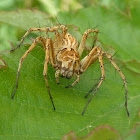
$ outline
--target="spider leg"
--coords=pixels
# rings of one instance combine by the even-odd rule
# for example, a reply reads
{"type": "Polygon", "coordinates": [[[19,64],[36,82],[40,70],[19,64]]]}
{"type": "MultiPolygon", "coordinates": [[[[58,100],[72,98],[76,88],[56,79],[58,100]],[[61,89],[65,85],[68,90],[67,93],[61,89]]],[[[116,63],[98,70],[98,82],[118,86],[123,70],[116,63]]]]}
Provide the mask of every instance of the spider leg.
{"type": "Polygon", "coordinates": [[[125,106],[127,113],[128,117],[129,115],[129,113],[127,103],[127,84],[126,79],[124,75],[120,69],[112,59],[112,56],[110,54],[106,53],[104,53],[108,59],[109,59],[111,63],[118,72],[119,73],[121,77],[124,82],[125,92],[125,106]]]}
{"type": "MultiPolygon", "coordinates": [[[[62,47],[63,44],[64,46],[64,42],[63,38],[64,40],[66,33],[67,35],[67,28],[65,28],[65,30],[64,28],[60,34],[58,31],[55,31],[55,34],[53,44],[54,50],[54,54],[57,54],[58,52],[62,47]]],[[[56,59],[56,58],[55,57],[55,59],[56,59]]]]}
{"type": "Polygon", "coordinates": [[[44,66],[43,75],[45,80],[46,86],[48,90],[49,95],[53,106],[54,111],[55,109],[55,108],[52,96],[50,92],[50,89],[48,84],[47,75],[47,71],[49,59],[49,52],[50,54],[49,50],[51,42],[51,40],[49,37],[46,41],[45,55],[45,59],[44,66]]]}
{"type": "Polygon", "coordinates": [[[75,81],[70,85],[69,85],[64,88],[69,88],[75,86],[80,80],[80,76],[76,74],[76,78],[77,77],[75,81]]]}
{"type": "Polygon", "coordinates": [[[19,64],[18,70],[17,73],[16,86],[11,98],[13,99],[15,95],[16,91],[18,87],[18,83],[20,72],[21,67],[24,60],[27,56],[33,49],[41,39],[43,37],[37,37],[33,42],[31,46],[29,48],[24,54],[21,58],[19,64]]]}
{"type": "Polygon", "coordinates": [[[79,55],[81,56],[82,53],[84,49],[89,32],[90,33],[94,33],[95,31],[95,36],[94,45],[97,39],[97,37],[99,30],[97,29],[87,29],[89,30],[85,31],[82,37],[82,39],[79,47],[78,50],[79,55]]]}
{"type": "MultiPolygon", "coordinates": [[[[99,81],[95,90],[93,94],[89,100],[88,101],[82,113],[82,116],[84,114],[86,110],[88,105],[97,92],[98,90],[105,78],[105,72],[103,62],[103,54],[100,48],[97,48],[97,52],[99,53],[99,56],[98,56],[100,64],[101,72],[102,75],[100,80],[99,81]]],[[[95,87],[94,87],[89,91],[88,95],[89,94],[93,91],[95,87]]]]}
{"type": "Polygon", "coordinates": [[[20,42],[18,46],[17,47],[12,49],[11,51],[13,51],[18,48],[20,47],[20,46],[28,35],[29,35],[30,32],[37,31],[50,32],[54,32],[60,29],[64,31],[65,33],[66,27],[64,25],[60,25],[60,26],[49,27],[41,28],[31,28],[25,33],[20,42]]]}
{"type": "Polygon", "coordinates": [[[59,81],[59,76],[60,70],[58,69],[55,73],[56,84],[57,82],[58,86],[60,84],[59,81]]]}
{"type": "Polygon", "coordinates": [[[94,96],[97,92],[102,83],[105,78],[105,74],[103,62],[103,59],[102,59],[105,54],[106,56],[110,61],[111,63],[118,72],[123,80],[124,81],[125,91],[125,106],[127,114],[129,117],[129,113],[127,103],[127,86],[126,79],[124,75],[121,71],[120,69],[112,59],[112,56],[109,54],[105,52],[101,51],[102,50],[98,47],[94,47],[91,51],[88,56],[87,56],[81,61],[82,65],[81,66],[81,73],[83,72],[92,64],[97,60],[98,57],[99,59],[100,64],[102,75],[102,76],[98,83],[96,84],[95,85],[88,93],[85,97],[86,97],[95,89],[95,91],[92,96],[88,101],[82,113],[82,115],[84,114],[88,105],[94,96]],[[100,53],[98,56],[99,51],[100,53]],[[92,55],[92,57],[89,56],[92,55]],[[97,51],[97,55],[96,53],[97,51]],[[94,88],[96,87],[96,89],[94,88]]]}
{"type": "Polygon", "coordinates": [[[97,54],[97,47],[95,46],[86,57],[84,57],[81,61],[80,73],[82,73],[87,70],[87,68],[97,60],[98,60],[98,55],[100,54],[97,54]]]}
{"type": "Polygon", "coordinates": [[[90,90],[85,96],[86,99],[90,94],[97,86],[99,82],[97,83],[93,86],[92,91],[90,90]],[[91,92],[90,93],[90,91],[91,91],[91,92]]]}
{"type": "MultiPolygon", "coordinates": [[[[57,67],[56,61],[55,54],[52,41],[49,37],[49,61],[54,68],[57,67]]],[[[46,50],[46,40],[43,36],[41,40],[41,41],[43,45],[45,52],[46,50]]]]}
{"type": "MultiPolygon", "coordinates": [[[[87,68],[91,65],[100,58],[98,58],[99,54],[97,52],[97,47],[95,46],[86,57],[85,57],[81,60],[81,64],[80,73],[82,73],[87,70],[87,68]]],[[[95,84],[93,88],[95,88],[98,84],[99,83],[95,84]]],[[[89,96],[87,95],[91,94],[88,92],[88,93],[85,97],[85,98],[89,96]]]]}

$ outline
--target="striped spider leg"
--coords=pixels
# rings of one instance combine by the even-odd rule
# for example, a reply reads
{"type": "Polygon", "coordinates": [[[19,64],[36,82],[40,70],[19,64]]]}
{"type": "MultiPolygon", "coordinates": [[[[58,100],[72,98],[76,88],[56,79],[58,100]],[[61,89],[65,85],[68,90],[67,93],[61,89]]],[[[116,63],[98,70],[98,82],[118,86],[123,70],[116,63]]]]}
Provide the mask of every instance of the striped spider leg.
{"type": "MultiPolygon", "coordinates": [[[[44,39],[46,38],[39,36],[41,37],[38,37],[34,40],[32,44],[29,48],[24,54],[21,58],[19,62],[19,65],[17,73],[16,84],[15,89],[12,95],[12,99],[14,98],[16,91],[18,87],[18,83],[20,72],[21,67],[23,62],[27,56],[34,48],[41,40],[41,42],[44,48],[45,52],[45,57],[44,68],[43,73],[46,84],[46,86],[48,90],[49,95],[53,106],[54,111],[55,109],[55,108],[52,96],[51,97],[50,89],[48,84],[47,75],[47,66],[49,61],[53,67],[56,68],[56,62],[54,54],[55,56],[55,54],[53,46],[53,42],[52,42],[51,38],[44,39]]],[[[22,44],[24,40],[31,31],[42,31],[49,32],[47,31],[54,32],[56,33],[55,37],[54,42],[61,41],[57,39],[60,38],[62,38],[65,34],[67,31],[67,30],[64,25],[60,25],[60,26],[53,27],[39,28],[30,28],[25,34],[21,40],[19,44],[19,45],[15,48],[10,51],[14,51],[15,49],[19,48],[21,44],[22,44]],[[61,29],[62,31],[60,35],[59,32],[56,31],[58,30],[61,29]]]]}
{"type": "MultiPolygon", "coordinates": [[[[46,39],[43,37],[37,37],[33,42],[31,46],[29,48],[24,54],[21,58],[19,64],[18,70],[17,73],[16,86],[14,91],[12,95],[12,99],[14,98],[16,91],[18,87],[18,83],[21,67],[23,62],[27,56],[34,48],[37,44],[38,43],[41,41],[45,50],[45,59],[44,66],[43,75],[46,83],[46,87],[47,87],[50,98],[54,109],[55,111],[55,105],[54,107],[53,99],[51,95],[48,83],[47,76],[47,65],[49,61],[49,56],[52,56],[50,55],[51,51],[48,50],[51,50],[51,40],[50,38],[46,39]]],[[[51,59],[52,61],[54,60],[52,59],[51,59]]]]}
{"type": "MultiPolygon", "coordinates": [[[[109,54],[103,51],[102,51],[100,47],[94,46],[93,48],[88,55],[81,60],[80,74],[86,71],[88,67],[92,65],[95,61],[99,60],[101,71],[101,77],[98,83],[95,85],[93,87],[88,93],[85,97],[85,98],[88,97],[89,94],[95,89],[95,90],[90,99],[88,100],[86,105],[82,113],[82,115],[84,114],[86,110],[88,105],[97,92],[98,90],[105,78],[105,73],[103,61],[103,56],[106,56],[114,67],[118,72],[120,75],[124,83],[125,91],[125,106],[127,114],[129,117],[129,113],[127,105],[127,86],[126,79],[124,75],[120,69],[112,59],[112,56],[109,54]]],[[[94,31],[90,29],[88,30],[84,33],[84,34],[82,38],[82,41],[78,50],[80,55],[81,55],[84,49],[84,48],[88,34],[94,31]]],[[[97,38],[98,31],[97,29],[95,37],[96,36],[97,38]]],[[[97,39],[96,37],[95,39],[97,39]]]]}

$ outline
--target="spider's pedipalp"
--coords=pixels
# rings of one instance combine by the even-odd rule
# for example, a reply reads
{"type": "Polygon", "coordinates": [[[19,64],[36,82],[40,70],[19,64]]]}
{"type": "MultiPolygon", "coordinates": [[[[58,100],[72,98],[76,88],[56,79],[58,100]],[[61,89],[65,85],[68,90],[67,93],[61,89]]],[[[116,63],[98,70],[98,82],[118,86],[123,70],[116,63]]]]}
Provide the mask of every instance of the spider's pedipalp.
{"type": "Polygon", "coordinates": [[[65,87],[65,88],[69,88],[75,86],[80,80],[80,76],[76,74],[76,80],[70,85],[65,87]]]}

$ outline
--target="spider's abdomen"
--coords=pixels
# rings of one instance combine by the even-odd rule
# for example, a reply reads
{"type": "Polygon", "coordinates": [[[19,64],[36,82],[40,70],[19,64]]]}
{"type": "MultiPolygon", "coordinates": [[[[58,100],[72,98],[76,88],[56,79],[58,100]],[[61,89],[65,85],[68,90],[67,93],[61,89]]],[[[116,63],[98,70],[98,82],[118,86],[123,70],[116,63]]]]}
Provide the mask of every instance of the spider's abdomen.
{"type": "Polygon", "coordinates": [[[58,53],[56,59],[57,57],[58,69],[60,69],[60,74],[64,77],[68,78],[72,78],[72,77],[74,73],[78,73],[79,72],[80,58],[78,53],[76,52],[75,51],[73,48],[65,48],[63,49],[58,53]]]}

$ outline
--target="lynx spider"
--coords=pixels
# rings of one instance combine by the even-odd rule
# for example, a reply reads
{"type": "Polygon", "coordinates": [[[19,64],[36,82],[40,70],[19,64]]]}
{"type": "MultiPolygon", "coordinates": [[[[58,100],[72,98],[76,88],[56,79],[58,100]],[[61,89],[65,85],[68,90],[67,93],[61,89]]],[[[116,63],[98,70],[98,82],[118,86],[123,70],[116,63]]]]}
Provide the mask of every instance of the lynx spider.
{"type": "Polygon", "coordinates": [[[59,25],[59,26],[40,28],[30,28],[25,34],[22,38],[18,46],[10,51],[13,51],[21,46],[24,40],[28,35],[30,32],[39,31],[46,32],[46,33],[50,32],[54,32],[55,34],[54,40],[48,37],[49,38],[41,36],[40,36],[35,39],[29,48],[20,59],[19,65],[17,73],[17,76],[15,89],[12,95],[12,99],[14,98],[16,90],[17,90],[20,71],[23,62],[26,57],[34,48],[37,44],[41,41],[45,51],[45,58],[43,75],[45,80],[46,85],[53,107],[54,111],[56,109],[55,108],[52,96],[50,92],[50,91],[47,78],[47,66],[49,62],[56,70],[55,75],[55,76],[57,84],[59,84],[59,75],[60,73],[62,77],[71,78],[75,75],[76,79],[71,85],[65,87],[68,88],[75,86],[79,81],[80,79],[80,74],[81,74],[86,71],[88,67],[92,65],[95,61],[99,60],[101,71],[101,77],[99,81],[88,93],[85,97],[89,97],[88,96],[94,89],[94,92],[88,101],[82,113],[82,115],[84,114],[86,110],[88,105],[97,92],[98,90],[105,78],[105,73],[103,61],[103,56],[106,56],[114,67],[118,72],[123,80],[125,89],[125,106],[127,113],[129,117],[129,113],[127,105],[127,86],[126,79],[124,75],[121,71],[120,69],[112,59],[111,55],[101,50],[100,46],[95,46],[95,42],[96,42],[99,31],[98,29],[89,29],[86,31],[84,33],[79,47],[78,48],[78,43],[74,37],[69,33],[67,27],[64,25],[59,25]],[[85,45],[87,38],[90,33],[95,33],[94,39],[94,46],[88,55],[86,56],[81,60],[80,61],[80,56],[81,56],[85,47],[85,45]],[[61,32],[57,31],[61,29],[61,32]]]}

